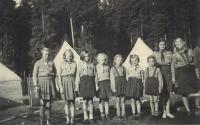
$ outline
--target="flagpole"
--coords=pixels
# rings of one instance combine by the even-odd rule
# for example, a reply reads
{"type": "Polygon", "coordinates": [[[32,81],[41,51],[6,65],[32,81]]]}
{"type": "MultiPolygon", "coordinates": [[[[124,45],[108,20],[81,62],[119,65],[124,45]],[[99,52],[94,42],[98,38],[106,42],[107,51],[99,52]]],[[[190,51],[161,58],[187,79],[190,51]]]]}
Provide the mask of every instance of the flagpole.
{"type": "Polygon", "coordinates": [[[142,9],[140,12],[140,33],[142,40],[143,38],[143,20],[142,9]]]}
{"type": "Polygon", "coordinates": [[[42,0],[42,10],[41,14],[42,18],[41,16],[42,20],[42,32],[44,35],[45,31],[45,27],[44,24],[45,26],[44,17],[44,0],[42,0]]]}
{"type": "Polygon", "coordinates": [[[75,47],[74,34],[73,25],[73,21],[70,13],[70,21],[71,31],[72,39],[72,43],[73,49],[75,47]]]}

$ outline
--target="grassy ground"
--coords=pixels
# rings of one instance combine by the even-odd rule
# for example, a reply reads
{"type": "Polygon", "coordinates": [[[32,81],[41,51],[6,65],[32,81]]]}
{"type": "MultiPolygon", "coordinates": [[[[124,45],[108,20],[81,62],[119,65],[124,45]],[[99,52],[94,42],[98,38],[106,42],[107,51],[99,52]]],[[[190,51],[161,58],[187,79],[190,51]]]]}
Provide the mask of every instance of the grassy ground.
{"type": "MultiPolygon", "coordinates": [[[[147,107],[148,103],[144,104],[142,109],[143,115],[141,119],[135,120],[124,120],[120,121],[112,120],[102,122],[99,119],[100,116],[98,108],[98,103],[96,103],[95,106],[95,121],[94,125],[133,125],[131,124],[137,125],[156,124],[200,124],[200,117],[195,116],[191,117],[187,117],[187,114],[183,111],[179,111],[177,112],[174,108],[173,111],[174,115],[175,113],[176,118],[174,119],[159,119],[158,121],[154,121],[150,119],[149,107],[147,107]]],[[[63,110],[64,105],[62,101],[58,101],[53,103],[52,107],[53,111],[52,114],[52,124],[55,125],[65,125],[64,111],[63,110]]],[[[39,114],[35,113],[26,118],[20,117],[18,117],[14,119],[7,122],[3,123],[3,125],[39,125],[39,114]]],[[[17,106],[17,107],[5,109],[0,111],[0,120],[2,120],[8,118],[12,116],[17,116],[23,113],[30,113],[31,111],[29,107],[30,106],[17,106]]],[[[76,110],[76,115],[75,120],[77,125],[82,125],[83,114],[82,113],[80,104],[77,104],[77,108],[79,108],[80,109],[76,110]]],[[[114,103],[115,102],[111,102],[110,110],[111,118],[114,118],[116,115],[116,111],[113,105],[114,103]]],[[[129,105],[127,105],[126,108],[126,113],[128,117],[131,115],[131,109],[129,105]]],[[[35,111],[39,108],[36,108],[35,111]]]]}

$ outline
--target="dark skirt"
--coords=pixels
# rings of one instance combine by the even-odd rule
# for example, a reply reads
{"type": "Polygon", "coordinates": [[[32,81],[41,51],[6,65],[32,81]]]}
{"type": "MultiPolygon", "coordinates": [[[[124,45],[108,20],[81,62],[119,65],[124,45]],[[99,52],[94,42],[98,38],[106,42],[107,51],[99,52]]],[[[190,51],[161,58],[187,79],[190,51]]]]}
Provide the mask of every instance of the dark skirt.
{"type": "Polygon", "coordinates": [[[160,66],[160,67],[163,79],[163,88],[162,92],[160,96],[160,102],[163,104],[161,105],[166,105],[168,100],[169,100],[170,94],[171,91],[172,93],[172,78],[171,69],[170,65],[164,65],[160,66]]]}
{"type": "Polygon", "coordinates": [[[117,76],[119,77],[115,77],[116,89],[116,96],[124,96],[125,95],[125,91],[126,79],[125,77],[117,76]]]}
{"type": "Polygon", "coordinates": [[[63,92],[62,98],[66,101],[74,100],[75,98],[75,78],[72,76],[63,76],[62,78],[63,92]]]}
{"type": "Polygon", "coordinates": [[[107,98],[111,97],[111,91],[110,80],[106,80],[102,81],[99,81],[98,85],[99,83],[99,98],[102,99],[109,99],[107,98]]]}
{"type": "Polygon", "coordinates": [[[158,78],[154,77],[148,77],[145,84],[145,94],[148,95],[153,95],[158,96],[159,94],[159,83],[158,78]]]}
{"type": "Polygon", "coordinates": [[[195,72],[195,67],[190,65],[185,65],[187,66],[184,66],[177,68],[175,74],[176,72],[176,81],[178,86],[177,90],[177,94],[184,95],[186,95],[197,92],[197,85],[196,87],[197,83],[196,85],[197,81],[197,78],[195,72]]]}
{"type": "Polygon", "coordinates": [[[131,98],[139,98],[143,96],[143,87],[142,80],[137,78],[130,77],[128,80],[126,87],[126,92],[125,93],[126,97],[131,98]]]}
{"type": "Polygon", "coordinates": [[[163,79],[163,85],[164,83],[163,88],[164,89],[166,89],[164,90],[168,92],[168,93],[172,92],[172,80],[171,67],[167,65],[163,65],[165,66],[160,66],[161,71],[163,79]]]}
{"type": "Polygon", "coordinates": [[[53,77],[39,77],[38,81],[39,85],[39,98],[45,100],[51,100],[55,98],[55,89],[53,79],[53,77]]]}
{"type": "Polygon", "coordinates": [[[95,88],[95,77],[93,76],[82,76],[80,79],[80,96],[84,98],[93,98],[95,95],[95,91],[96,93],[95,88]]]}

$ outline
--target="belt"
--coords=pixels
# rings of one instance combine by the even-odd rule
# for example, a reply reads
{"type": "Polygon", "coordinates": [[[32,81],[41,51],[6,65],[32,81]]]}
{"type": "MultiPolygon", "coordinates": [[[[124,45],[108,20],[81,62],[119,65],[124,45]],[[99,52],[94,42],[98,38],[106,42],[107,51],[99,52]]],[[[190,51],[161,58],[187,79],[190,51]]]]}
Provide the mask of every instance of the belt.
{"type": "Polygon", "coordinates": [[[162,66],[170,66],[170,64],[162,64],[164,65],[159,65],[162,66]]]}
{"type": "Polygon", "coordinates": [[[45,77],[51,77],[51,75],[46,75],[48,76],[37,76],[42,78],[45,77]]]}
{"type": "Polygon", "coordinates": [[[75,75],[71,74],[67,74],[69,75],[63,75],[60,77],[75,77],[75,75]]]}

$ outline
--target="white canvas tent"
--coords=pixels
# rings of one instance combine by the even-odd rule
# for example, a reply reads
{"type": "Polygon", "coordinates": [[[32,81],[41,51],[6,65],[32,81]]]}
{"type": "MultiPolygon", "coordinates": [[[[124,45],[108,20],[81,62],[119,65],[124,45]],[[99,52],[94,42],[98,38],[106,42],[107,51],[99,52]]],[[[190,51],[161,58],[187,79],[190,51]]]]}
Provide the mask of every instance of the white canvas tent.
{"type": "Polygon", "coordinates": [[[139,37],[136,42],[133,48],[123,64],[124,65],[122,66],[129,67],[130,63],[129,64],[129,59],[130,55],[135,54],[137,54],[138,55],[140,59],[140,63],[139,63],[142,68],[144,69],[148,66],[147,59],[148,56],[153,54],[153,50],[146,45],[143,40],[139,37]]]}
{"type": "Polygon", "coordinates": [[[21,83],[22,81],[20,77],[16,74],[1,63],[0,64],[0,98],[4,98],[4,99],[16,102],[22,103],[22,88],[21,83]]]}

